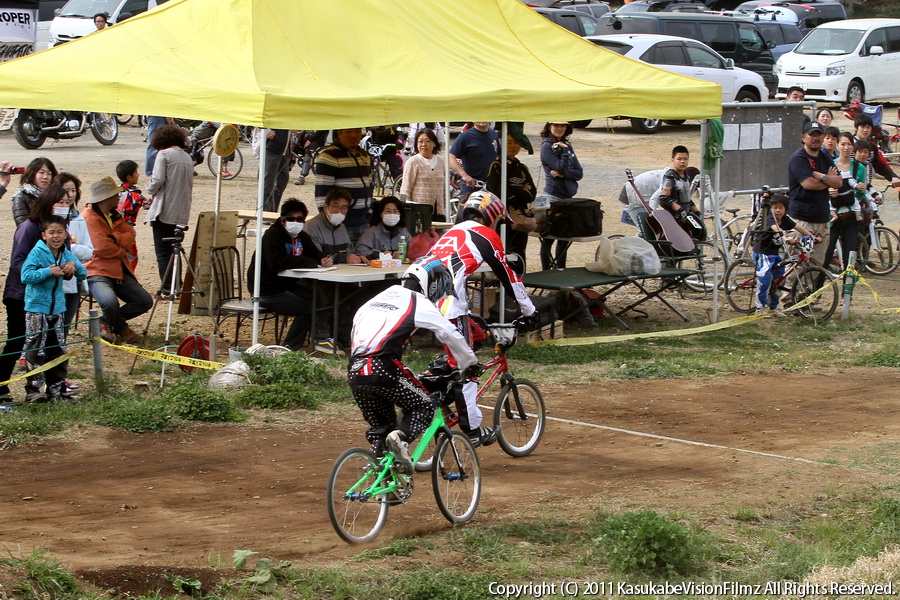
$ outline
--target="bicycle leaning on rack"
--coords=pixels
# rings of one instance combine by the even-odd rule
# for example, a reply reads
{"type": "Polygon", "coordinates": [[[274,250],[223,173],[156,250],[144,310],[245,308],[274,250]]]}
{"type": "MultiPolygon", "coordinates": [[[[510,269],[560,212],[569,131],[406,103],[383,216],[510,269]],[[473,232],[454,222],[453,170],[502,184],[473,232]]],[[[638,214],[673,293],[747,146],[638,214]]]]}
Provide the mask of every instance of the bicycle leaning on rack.
{"type": "MultiPolygon", "coordinates": [[[[546,412],[544,401],[541,393],[535,384],[529,380],[516,377],[510,370],[507,358],[507,351],[516,344],[520,324],[519,320],[508,323],[488,323],[480,317],[470,314],[470,318],[489,335],[494,343],[495,356],[482,366],[486,372],[491,371],[487,379],[479,388],[476,399],[480,402],[495,381],[500,380],[500,392],[493,406],[493,425],[499,427],[498,444],[509,456],[520,457],[527,456],[537,448],[544,433],[546,412]]],[[[453,398],[441,406],[448,428],[458,424],[458,416],[449,406],[453,398]]],[[[426,471],[432,467],[431,454],[426,453],[427,458],[414,462],[416,471],[426,471]]],[[[432,389],[429,376],[422,376],[421,381],[428,389],[432,389]]]]}
{"type": "MultiPolygon", "coordinates": [[[[822,294],[814,298],[806,306],[796,309],[796,313],[805,318],[817,320],[827,320],[834,313],[839,301],[839,290],[832,283],[834,279],[833,275],[824,269],[809,262],[809,257],[814,246],[814,239],[810,236],[802,236],[797,247],[798,255],[785,257],[772,268],[786,267],[784,273],[770,284],[776,289],[786,289],[782,287],[792,273],[797,271],[789,294],[795,303],[800,303],[810,297],[824,284],[829,284],[822,294]]],[[[734,261],[725,273],[725,292],[728,302],[737,312],[750,313],[754,311],[757,288],[756,266],[753,259],[745,256],[734,261]]],[[[784,252],[789,253],[786,243],[784,252]]]]}
{"type": "MultiPolygon", "coordinates": [[[[405,504],[413,494],[413,476],[401,473],[396,467],[394,455],[388,450],[380,459],[371,450],[364,448],[350,448],[340,455],[333,465],[327,484],[327,502],[330,521],[338,535],[348,543],[364,543],[374,540],[385,525],[389,507],[393,505],[405,504]]],[[[413,461],[418,461],[434,439],[435,443],[434,459],[431,466],[433,491],[439,510],[450,523],[463,523],[473,519],[479,503],[482,483],[479,459],[467,435],[457,431],[452,431],[444,420],[444,413],[441,409],[445,398],[457,386],[460,376],[458,371],[451,374],[439,376],[441,384],[432,395],[435,412],[433,420],[410,454],[413,461]]]]}

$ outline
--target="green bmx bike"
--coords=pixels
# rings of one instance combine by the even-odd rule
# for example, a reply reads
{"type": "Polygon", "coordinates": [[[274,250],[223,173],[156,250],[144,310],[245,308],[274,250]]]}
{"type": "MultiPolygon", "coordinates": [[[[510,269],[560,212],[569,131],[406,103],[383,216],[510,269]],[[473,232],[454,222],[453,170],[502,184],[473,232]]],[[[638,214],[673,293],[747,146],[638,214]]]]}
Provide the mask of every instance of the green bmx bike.
{"type": "MultiPolygon", "coordinates": [[[[394,455],[388,451],[380,458],[367,448],[350,448],[340,455],[333,465],[327,484],[328,513],[332,525],[339,536],[348,543],[365,543],[374,540],[386,523],[389,508],[394,505],[405,504],[413,494],[413,476],[402,473],[397,469],[394,455]]],[[[431,467],[433,493],[439,510],[450,523],[466,523],[474,517],[479,503],[482,483],[479,460],[467,435],[450,429],[445,422],[441,407],[446,396],[459,379],[459,373],[441,376],[444,381],[443,390],[431,394],[436,411],[433,420],[411,452],[411,457],[414,464],[421,458],[431,442],[435,440],[435,449],[431,467]]]]}

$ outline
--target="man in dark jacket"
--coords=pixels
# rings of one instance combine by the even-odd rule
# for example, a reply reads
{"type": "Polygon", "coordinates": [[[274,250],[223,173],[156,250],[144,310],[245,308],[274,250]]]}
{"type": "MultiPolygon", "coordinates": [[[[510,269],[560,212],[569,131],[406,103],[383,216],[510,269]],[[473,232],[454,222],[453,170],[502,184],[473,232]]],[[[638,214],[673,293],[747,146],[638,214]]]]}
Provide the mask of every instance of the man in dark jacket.
{"type": "Polygon", "coordinates": [[[275,212],[277,209],[290,178],[290,171],[292,155],[292,137],[295,132],[287,130],[272,129],[268,131],[265,147],[265,154],[266,168],[264,186],[264,211],[275,212]]]}
{"type": "MultiPolygon", "coordinates": [[[[308,212],[306,206],[298,200],[292,198],[285,201],[281,208],[281,217],[268,228],[262,239],[262,257],[260,277],[260,306],[277,314],[295,317],[283,343],[294,351],[301,349],[307,337],[310,325],[312,297],[309,285],[302,287],[300,279],[278,276],[279,272],[287,269],[326,267],[332,266],[332,259],[321,252],[303,228],[308,212]]],[[[254,291],[255,253],[249,267],[247,279],[250,292],[254,291]]]]}

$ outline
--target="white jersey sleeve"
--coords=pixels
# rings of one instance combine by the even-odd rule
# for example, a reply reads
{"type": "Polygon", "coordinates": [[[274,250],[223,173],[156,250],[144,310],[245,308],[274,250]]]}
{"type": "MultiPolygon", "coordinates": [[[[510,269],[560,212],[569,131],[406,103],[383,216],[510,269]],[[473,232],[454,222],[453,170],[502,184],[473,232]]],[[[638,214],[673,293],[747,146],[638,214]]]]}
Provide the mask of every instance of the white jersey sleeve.
{"type": "Polygon", "coordinates": [[[351,338],[351,358],[383,356],[401,359],[403,347],[416,329],[423,328],[433,332],[442,343],[447,345],[462,369],[477,363],[477,358],[455,326],[423,295],[398,284],[382,292],[363,305],[354,316],[351,338]]]}

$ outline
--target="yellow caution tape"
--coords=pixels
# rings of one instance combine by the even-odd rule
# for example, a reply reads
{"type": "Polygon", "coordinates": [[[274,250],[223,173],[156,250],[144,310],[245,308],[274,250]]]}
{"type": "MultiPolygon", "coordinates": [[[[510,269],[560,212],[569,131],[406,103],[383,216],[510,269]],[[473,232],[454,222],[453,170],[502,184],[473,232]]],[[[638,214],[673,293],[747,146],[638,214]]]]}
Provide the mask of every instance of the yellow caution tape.
{"type": "Polygon", "coordinates": [[[67,353],[63,355],[59,356],[27,373],[4,382],[0,382],[0,386],[5,386],[11,383],[23,380],[48,370],[67,360],[85,350],[89,347],[84,345],[82,348],[67,353]]]}
{"type": "MultiPolygon", "coordinates": [[[[682,329],[599,337],[577,338],[565,338],[532,342],[529,344],[534,346],[547,345],[571,346],[612,343],[636,339],[678,337],[719,330],[733,327],[767,317],[768,315],[749,315],[743,317],[739,317],[720,322],[698,327],[682,329]]],[[[782,309],[786,311],[792,311],[807,306],[831,286],[836,285],[842,276],[852,270],[848,269],[829,283],[823,286],[802,300],[789,307],[782,309]]]]}
{"type": "Polygon", "coordinates": [[[109,347],[154,360],[157,360],[180,365],[210,370],[219,370],[226,364],[217,362],[182,356],[177,354],[113,344],[99,337],[94,339],[109,347]]]}

